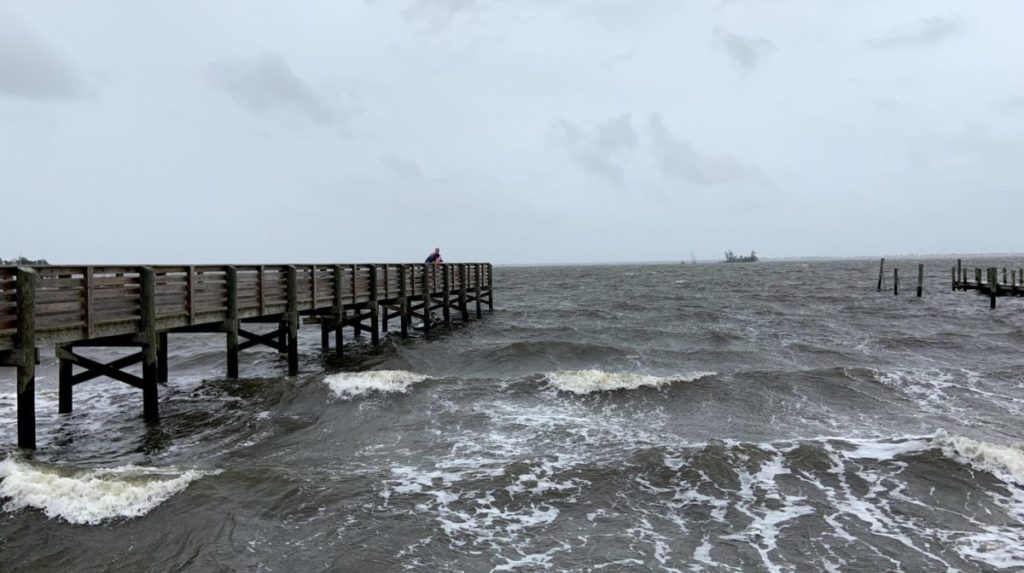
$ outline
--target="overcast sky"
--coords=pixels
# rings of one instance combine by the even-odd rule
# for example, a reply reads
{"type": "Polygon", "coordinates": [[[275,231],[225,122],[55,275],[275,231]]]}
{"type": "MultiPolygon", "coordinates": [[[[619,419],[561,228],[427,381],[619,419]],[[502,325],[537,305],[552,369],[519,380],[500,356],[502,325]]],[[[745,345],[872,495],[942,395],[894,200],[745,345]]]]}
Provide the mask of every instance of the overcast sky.
{"type": "Polygon", "coordinates": [[[1024,221],[1024,1],[776,0],[643,1],[437,0],[278,2],[200,0],[165,2],[0,1],[0,257],[22,254],[64,263],[152,263],[420,261],[437,245],[449,261],[487,260],[499,263],[625,261],[718,258],[726,248],[771,257],[1020,251],[1024,221]]]}

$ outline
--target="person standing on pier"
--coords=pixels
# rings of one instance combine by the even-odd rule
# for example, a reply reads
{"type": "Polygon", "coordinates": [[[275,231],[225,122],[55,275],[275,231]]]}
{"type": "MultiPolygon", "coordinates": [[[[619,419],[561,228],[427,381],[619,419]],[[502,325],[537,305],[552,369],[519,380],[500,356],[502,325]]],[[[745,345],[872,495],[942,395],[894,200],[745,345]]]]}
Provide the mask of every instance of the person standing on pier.
{"type": "Polygon", "coordinates": [[[425,260],[426,263],[433,263],[438,265],[444,262],[443,261],[440,251],[440,249],[438,246],[425,260]]]}

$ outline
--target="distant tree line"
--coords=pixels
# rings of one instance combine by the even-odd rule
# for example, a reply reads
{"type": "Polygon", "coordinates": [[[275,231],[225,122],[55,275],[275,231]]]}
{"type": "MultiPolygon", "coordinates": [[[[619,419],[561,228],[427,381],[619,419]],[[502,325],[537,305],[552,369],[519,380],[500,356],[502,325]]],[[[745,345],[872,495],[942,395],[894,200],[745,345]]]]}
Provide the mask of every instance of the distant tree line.
{"type": "Polygon", "coordinates": [[[756,256],[756,251],[752,250],[749,256],[738,256],[734,254],[730,249],[725,252],[725,262],[730,263],[743,263],[756,262],[760,259],[756,256]]]}
{"type": "Polygon", "coordinates": [[[46,259],[30,259],[23,256],[19,256],[12,259],[4,259],[0,258],[0,266],[23,266],[46,265],[50,265],[46,259]]]}

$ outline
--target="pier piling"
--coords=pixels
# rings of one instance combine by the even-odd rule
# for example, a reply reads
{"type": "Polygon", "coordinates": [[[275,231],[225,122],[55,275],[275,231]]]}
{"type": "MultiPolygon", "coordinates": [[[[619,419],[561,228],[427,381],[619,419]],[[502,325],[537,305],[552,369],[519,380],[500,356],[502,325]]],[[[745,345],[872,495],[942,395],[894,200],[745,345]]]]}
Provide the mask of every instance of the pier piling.
{"type": "Polygon", "coordinates": [[[35,270],[28,268],[18,268],[17,273],[17,291],[16,295],[18,324],[15,342],[15,358],[17,370],[17,395],[18,443],[19,447],[34,449],[36,444],[35,425],[35,368],[36,364],[35,343],[35,311],[37,276],[35,270]]]}
{"type": "Polygon", "coordinates": [[[884,278],[884,263],[886,259],[882,258],[880,263],[877,288],[878,292],[881,292],[882,290],[884,278]]]}

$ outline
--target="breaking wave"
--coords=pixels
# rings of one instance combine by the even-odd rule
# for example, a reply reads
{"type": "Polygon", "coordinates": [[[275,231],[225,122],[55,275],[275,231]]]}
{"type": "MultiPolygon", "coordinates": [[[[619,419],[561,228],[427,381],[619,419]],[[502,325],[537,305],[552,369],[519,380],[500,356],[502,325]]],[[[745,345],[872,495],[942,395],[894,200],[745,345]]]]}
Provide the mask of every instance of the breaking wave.
{"type": "Polygon", "coordinates": [[[386,394],[393,393],[406,393],[410,387],[427,379],[427,376],[401,370],[378,370],[376,371],[352,372],[340,373],[326,377],[324,380],[334,394],[339,398],[347,400],[366,395],[374,392],[386,394]]]}
{"type": "Polygon", "coordinates": [[[60,518],[70,523],[92,525],[115,518],[133,518],[142,516],[201,477],[218,473],[195,470],[180,471],[173,468],[155,468],[127,465],[113,468],[78,471],[69,471],[21,461],[9,456],[0,463],[0,496],[6,500],[3,509],[9,513],[30,507],[40,510],[49,518],[60,518]]]}
{"type": "Polygon", "coordinates": [[[708,377],[715,376],[717,372],[699,371],[673,376],[658,376],[628,373],[611,373],[598,370],[579,370],[575,371],[559,371],[545,375],[547,382],[553,387],[560,391],[582,395],[596,392],[637,389],[643,387],[659,388],[677,382],[691,382],[708,377]]]}

